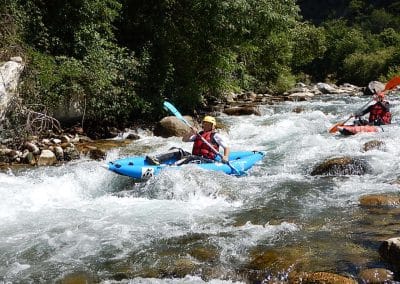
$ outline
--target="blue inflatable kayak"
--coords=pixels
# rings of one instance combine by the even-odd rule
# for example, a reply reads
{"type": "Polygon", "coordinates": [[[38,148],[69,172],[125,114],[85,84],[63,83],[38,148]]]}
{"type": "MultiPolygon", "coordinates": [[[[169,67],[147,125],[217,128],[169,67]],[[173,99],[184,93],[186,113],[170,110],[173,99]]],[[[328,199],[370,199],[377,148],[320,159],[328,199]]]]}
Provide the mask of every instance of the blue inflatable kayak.
{"type": "MultiPolygon", "coordinates": [[[[128,176],[136,179],[140,179],[144,180],[156,175],[166,168],[179,168],[190,164],[185,164],[178,166],[173,164],[178,161],[173,157],[163,162],[159,165],[155,165],[149,164],[145,156],[138,156],[134,157],[129,157],[110,162],[106,166],[107,169],[118,174],[128,176]]],[[[257,162],[263,159],[265,152],[261,151],[240,151],[236,152],[231,152],[229,156],[229,165],[216,161],[205,163],[195,164],[199,167],[208,170],[223,172],[232,175],[242,175],[257,162]]]]}

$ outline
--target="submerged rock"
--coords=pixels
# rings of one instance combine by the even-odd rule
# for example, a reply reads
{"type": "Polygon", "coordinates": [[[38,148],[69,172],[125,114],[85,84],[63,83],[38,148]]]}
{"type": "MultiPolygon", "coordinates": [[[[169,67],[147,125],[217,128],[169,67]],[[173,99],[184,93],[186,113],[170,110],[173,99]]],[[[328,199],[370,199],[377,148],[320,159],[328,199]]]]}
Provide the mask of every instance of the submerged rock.
{"type": "Polygon", "coordinates": [[[397,266],[400,266],[400,239],[399,237],[395,237],[387,240],[383,242],[379,248],[379,253],[382,258],[390,263],[391,263],[397,266]]]}
{"type": "Polygon", "coordinates": [[[400,204],[400,197],[398,196],[392,196],[376,194],[374,194],[370,195],[362,196],[359,201],[360,201],[360,205],[364,207],[369,207],[374,206],[372,207],[381,206],[399,206],[400,204]]]}
{"type": "Polygon", "coordinates": [[[223,112],[228,115],[233,115],[237,116],[244,115],[251,115],[253,114],[259,116],[261,115],[260,111],[255,107],[251,106],[243,106],[241,107],[233,107],[224,109],[223,112]]]}
{"type": "Polygon", "coordinates": [[[326,175],[330,176],[343,175],[363,175],[371,171],[370,165],[365,161],[360,159],[349,157],[337,157],[339,158],[334,158],[326,160],[320,164],[315,167],[311,174],[312,176],[319,175],[326,175]]]}
{"type": "Polygon", "coordinates": [[[367,142],[364,144],[362,149],[364,152],[375,149],[381,150],[385,147],[385,143],[382,141],[377,140],[373,140],[368,142],[367,142]]]}
{"type": "Polygon", "coordinates": [[[337,283],[344,284],[356,284],[357,282],[356,280],[340,275],[328,272],[302,272],[300,273],[291,273],[289,276],[289,283],[298,284],[296,283],[309,284],[339,284],[337,283]]]}
{"type": "Polygon", "coordinates": [[[359,278],[361,279],[362,283],[390,283],[393,281],[394,275],[392,271],[382,268],[373,268],[369,269],[365,269],[359,273],[359,278]]]}

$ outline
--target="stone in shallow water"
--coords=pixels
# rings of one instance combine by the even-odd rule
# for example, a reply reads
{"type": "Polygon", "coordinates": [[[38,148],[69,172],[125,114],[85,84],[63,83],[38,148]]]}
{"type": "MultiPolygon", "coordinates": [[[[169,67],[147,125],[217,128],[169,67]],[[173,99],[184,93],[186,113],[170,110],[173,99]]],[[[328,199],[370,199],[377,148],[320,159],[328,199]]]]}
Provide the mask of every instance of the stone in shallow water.
{"type": "Polygon", "coordinates": [[[342,175],[363,175],[367,173],[371,172],[371,168],[369,164],[364,160],[350,157],[337,157],[339,158],[334,158],[326,160],[320,164],[315,167],[311,174],[312,176],[317,175],[327,175],[331,176],[342,175]]]}
{"type": "Polygon", "coordinates": [[[390,283],[393,279],[393,272],[389,270],[381,268],[374,268],[370,269],[366,269],[362,271],[359,273],[359,277],[362,281],[362,283],[390,283]]]}
{"type": "Polygon", "coordinates": [[[52,151],[48,150],[42,150],[42,151],[38,159],[37,164],[39,166],[46,166],[55,164],[57,160],[55,155],[52,151]]]}

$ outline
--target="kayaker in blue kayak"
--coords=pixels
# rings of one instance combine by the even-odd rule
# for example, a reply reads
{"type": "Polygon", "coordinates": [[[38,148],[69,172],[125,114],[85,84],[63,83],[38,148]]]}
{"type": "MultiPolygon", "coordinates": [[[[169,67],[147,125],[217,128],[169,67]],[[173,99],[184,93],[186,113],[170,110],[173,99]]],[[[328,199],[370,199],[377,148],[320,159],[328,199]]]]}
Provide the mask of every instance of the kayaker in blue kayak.
{"type": "Polygon", "coordinates": [[[215,151],[219,152],[219,147],[223,147],[224,151],[221,162],[226,163],[230,152],[230,148],[227,139],[215,131],[216,123],[216,119],[211,116],[205,116],[202,122],[202,129],[199,133],[194,127],[190,133],[189,133],[182,138],[182,141],[187,142],[194,142],[191,154],[181,149],[170,149],[174,151],[153,157],[148,155],[145,160],[150,164],[157,165],[172,157],[173,157],[179,160],[174,164],[179,165],[190,163],[209,163],[214,161],[217,157],[215,151]],[[203,140],[207,141],[214,149],[211,149],[203,140]]]}
{"type": "Polygon", "coordinates": [[[378,125],[376,126],[390,124],[391,122],[391,115],[389,102],[385,100],[384,92],[380,92],[382,93],[375,94],[373,99],[377,102],[364,110],[355,113],[354,115],[357,120],[353,123],[356,125],[378,125]],[[361,117],[369,112],[369,117],[368,121],[361,118],[361,117]]]}
{"type": "Polygon", "coordinates": [[[186,162],[197,160],[208,162],[215,160],[216,156],[217,156],[215,152],[219,152],[219,147],[223,147],[224,151],[221,161],[225,163],[228,161],[228,157],[230,152],[230,148],[227,139],[215,131],[216,123],[216,119],[211,116],[205,116],[202,122],[202,126],[203,130],[199,132],[195,129],[191,130],[193,131],[181,139],[185,142],[194,142],[192,150],[192,155],[186,158],[186,162]],[[207,141],[215,150],[211,149],[203,140],[203,139],[207,141]]]}

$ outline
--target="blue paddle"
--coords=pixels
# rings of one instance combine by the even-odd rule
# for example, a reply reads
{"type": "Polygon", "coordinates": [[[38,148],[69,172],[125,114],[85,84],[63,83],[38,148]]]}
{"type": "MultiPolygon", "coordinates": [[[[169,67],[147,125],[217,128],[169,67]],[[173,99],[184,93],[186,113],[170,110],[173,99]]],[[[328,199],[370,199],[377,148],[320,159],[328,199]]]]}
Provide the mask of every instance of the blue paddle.
{"type": "MultiPolygon", "coordinates": [[[[181,121],[186,125],[192,129],[196,134],[214,153],[222,158],[223,158],[222,154],[217,151],[212,145],[199,134],[196,130],[181,114],[170,102],[165,101],[164,104],[164,108],[172,113],[181,121]]],[[[229,161],[227,161],[227,165],[232,169],[235,174],[236,175],[240,176],[244,174],[246,173],[242,171],[239,171],[234,167],[231,165],[229,161]]]]}

